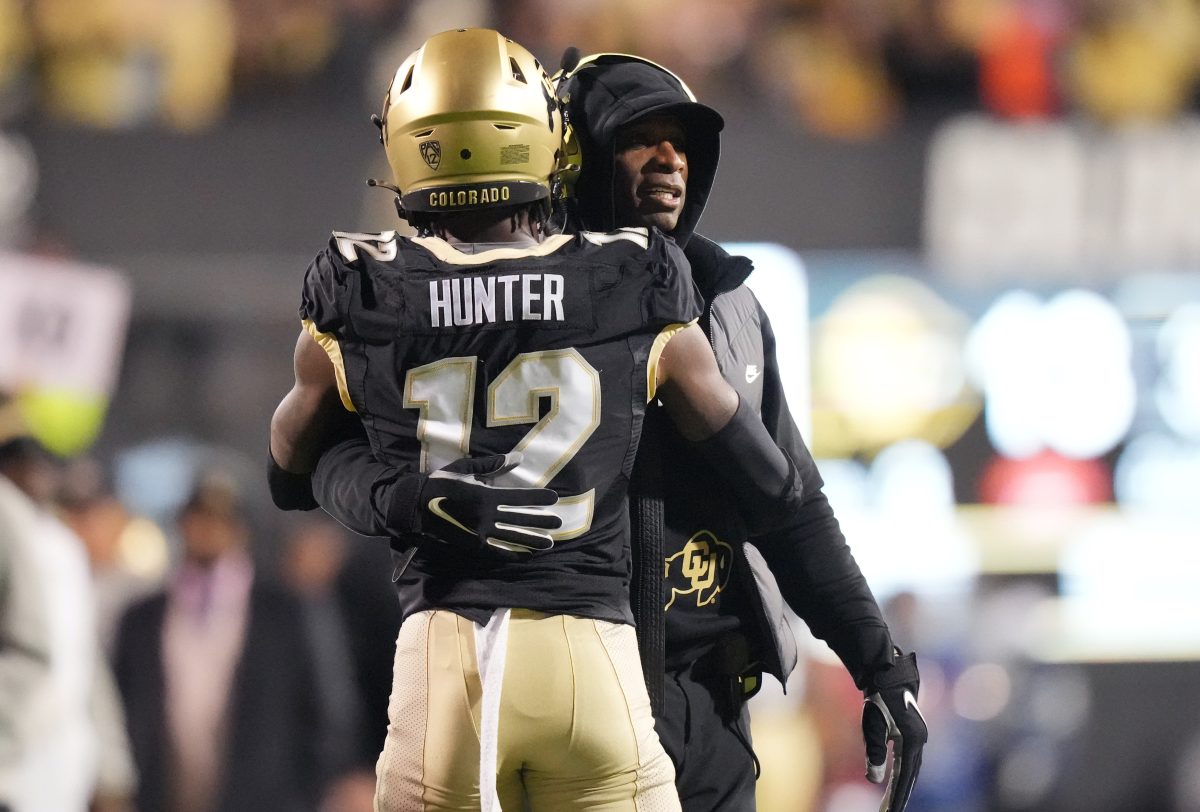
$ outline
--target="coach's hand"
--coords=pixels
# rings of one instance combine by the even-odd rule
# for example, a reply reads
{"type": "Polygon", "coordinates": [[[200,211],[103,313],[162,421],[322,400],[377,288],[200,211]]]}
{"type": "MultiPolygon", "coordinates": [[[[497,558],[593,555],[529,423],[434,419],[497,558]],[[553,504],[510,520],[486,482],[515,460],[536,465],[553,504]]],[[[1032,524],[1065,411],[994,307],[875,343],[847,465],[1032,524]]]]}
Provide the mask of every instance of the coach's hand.
{"type": "Polygon", "coordinates": [[[914,653],[902,654],[897,648],[892,666],[880,670],[872,676],[864,692],[865,698],[862,720],[862,728],[866,746],[866,776],[872,783],[882,783],[887,775],[887,744],[892,743],[892,762],[889,781],[879,812],[904,812],[920,769],[923,748],[928,738],[928,728],[916,702],[920,682],[914,653]]]}
{"type": "Polygon", "coordinates": [[[460,459],[430,474],[421,490],[418,512],[419,532],[443,542],[479,549],[482,544],[510,552],[529,553],[553,548],[554,541],[549,531],[561,527],[561,519],[546,508],[557,504],[558,496],[554,490],[543,488],[510,488],[493,486],[490,481],[520,464],[522,457],[518,451],[503,455],[460,459]]]}

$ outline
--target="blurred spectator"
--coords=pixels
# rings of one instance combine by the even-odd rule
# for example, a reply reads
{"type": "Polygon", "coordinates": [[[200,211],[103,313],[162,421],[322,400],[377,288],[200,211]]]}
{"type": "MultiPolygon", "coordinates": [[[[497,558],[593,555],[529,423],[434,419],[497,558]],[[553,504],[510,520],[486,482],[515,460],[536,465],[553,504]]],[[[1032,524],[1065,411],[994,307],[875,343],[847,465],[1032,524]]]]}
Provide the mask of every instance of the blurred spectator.
{"type": "Polygon", "coordinates": [[[21,101],[28,95],[24,79],[33,50],[28,28],[28,17],[23,0],[0,0],[0,122],[7,120],[19,109],[21,101]]]}
{"type": "MultiPolygon", "coordinates": [[[[884,43],[884,56],[890,76],[909,112],[935,118],[951,113],[972,109],[978,106],[979,60],[968,37],[976,32],[975,22],[956,13],[956,4],[951,0],[896,0],[892,5],[895,22],[884,43]]],[[[987,3],[974,5],[976,9],[987,8],[987,3]]]]}
{"type": "Polygon", "coordinates": [[[323,701],[321,709],[325,716],[322,726],[323,739],[318,743],[322,759],[335,779],[327,794],[326,812],[333,806],[341,812],[363,809],[368,812],[372,809],[375,781],[373,764],[358,761],[358,738],[361,730],[362,700],[359,695],[347,627],[335,587],[345,559],[345,539],[342,527],[323,514],[304,514],[291,528],[285,543],[282,571],[284,580],[300,598],[312,649],[315,653],[316,676],[323,701]],[[371,793],[360,795],[354,788],[369,786],[371,793]],[[356,805],[355,798],[366,799],[365,807],[356,805]]]}
{"type": "Polygon", "coordinates": [[[340,35],[337,0],[230,0],[233,16],[235,40],[235,77],[239,85],[262,85],[276,91],[317,72],[324,66],[334,51],[340,35]]]}
{"type": "Polygon", "coordinates": [[[50,512],[50,498],[57,486],[57,462],[30,437],[19,436],[0,443],[0,682],[4,687],[4,698],[0,705],[0,806],[23,812],[82,812],[90,807],[111,812],[127,809],[134,781],[121,711],[95,636],[90,578],[82,543],[50,512]]]}
{"type": "Polygon", "coordinates": [[[1013,118],[1030,118],[1049,117],[1060,110],[1060,90],[1056,73],[1056,54],[1067,23],[1065,10],[1054,0],[1020,0],[1004,5],[995,13],[980,42],[981,75],[980,88],[983,103],[986,108],[1002,116],[1013,118]]]}
{"type": "Polygon", "coordinates": [[[158,585],[155,580],[131,568],[123,554],[122,544],[133,518],[115,493],[101,464],[95,459],[85,457],[70,461],[65,472],[60,500],[64,521],[84,543],[91,565],[98,634],[104,650],[111,653],[119,619],[131,602],[146,595],[158,585]]]}
{"type": "Polygon", "coordinates": [[[358,759],[360,764],[372,770],[385,741],[388,719],[387,712],[392,680],[395,646],[401,623],[400,606],[391,582],[393,566],[389,547],[378,539],[360,539],[352,547],[339,574],[337,588],[341,610],[348,627],[357,686],[363,712],[358,742],[358,759]]]}
{"type": "Polygon", "coordinates": [[[835,138],[862,139],[877,135],[892,123],[897,112],[896,99],[889,84],[880,46],[885,17],[869,6],[852,0],[838,0],[825,5],[824,12],[815,17],[804,17],[773,27],[756,49],[755,64],[762,82],[769,92],[791,109],[806,128],[817,133],[835,138]]]}
{"type": "Polygon", "coordinates": [[[1193,0],[1137,0],[1133,2],[1117,2],[1113,0],[1083,0],[1080,25],[1074,33],[1068,52],[1068,74],[1069,88],[1079,108],[1106,123],[1166,118],[1178,114],[1191,99],[1200,65],[1200,6],[1193,0]]]}
{"type": "Polygon", "coordinates": [[[132,606],[120,623],[116,649],[116,677],[126,704],[130,736],[140,775],[139,809],[173,812],[232,812],[273,809],[316,810],[327,768],[321,761],[322,722],[326,718],[311,648],[303,627],[301,605],[293,595],[258,578],[247,547],[249,533],[234,484],[222,475],[202,477],[178,514],[185,557],[164,590],[132,606]]]}
{"type": "Polygon", "coordinates": [[[31,9],[38,45],[44,103],[49,112],[70,121],[103,128],[131,127],[159,121],[178,129],[193,129],[211,124],[222,114],[229,93],[234,52],[234,21],[228,0],[32,0],[31,9]]]}

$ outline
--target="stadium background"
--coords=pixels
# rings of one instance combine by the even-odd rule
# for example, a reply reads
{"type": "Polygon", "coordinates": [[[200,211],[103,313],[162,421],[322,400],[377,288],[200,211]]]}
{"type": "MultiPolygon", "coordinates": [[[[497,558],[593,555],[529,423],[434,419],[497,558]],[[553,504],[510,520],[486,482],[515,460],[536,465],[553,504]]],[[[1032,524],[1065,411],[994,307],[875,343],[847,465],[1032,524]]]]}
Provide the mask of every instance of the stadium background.
{"type": "MultiPolygon", "coordinates": [[[[135,521],[123,540],[122,565],[152,576],[175,554],[170,517],[195,471],[217,463],[238,478],[255,512],[256,554],[268,569],[278,566],[286,525],[268,505],[260,473],[271,411],[290,382],[299,277],[330,231],[395,228],[389,197],[362,183],[387,171],[367,116],[377,107],[391,69],[427,35],[453,26],[493,25],[555,65],[564,46],[640,53],[670,66],[727,119],[721,172],[701,230],[723,241],[768,244],[769,271],[802,295],[770,297],[774,322],[800,343],[785,357],[835,509],[898,637],[922,655],[923,704],[934,734],[912,810],[1200,810],[1200,574],[1200,79],[1200,5],[1194,0],[611,0],[431,0],[0,0],[0,278],[7,289],[0,375],[46,443],[71,457],[89,456],[109,471],[135,521]]],[[[879,792],[862,781],[856,695],[822,646],[813,645],[787,696],[772,690],[755,700],[763,810],[871,810],[879,792]]]]}

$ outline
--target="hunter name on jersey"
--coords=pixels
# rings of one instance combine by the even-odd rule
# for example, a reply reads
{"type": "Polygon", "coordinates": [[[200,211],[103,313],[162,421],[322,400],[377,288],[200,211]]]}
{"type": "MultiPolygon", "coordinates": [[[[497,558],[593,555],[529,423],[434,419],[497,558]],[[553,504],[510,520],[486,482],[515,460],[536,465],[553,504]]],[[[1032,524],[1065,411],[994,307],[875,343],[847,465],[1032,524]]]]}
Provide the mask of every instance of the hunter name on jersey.
{"type": "Polygon", "coordinates": [[[507,274],[464,277],[459,276],[428,281],[430,326],[435,327],[480,325],[516,321],[565,321],[563,303],[565,285],[563,275],[547,273],[509,273],[507,274]]]}

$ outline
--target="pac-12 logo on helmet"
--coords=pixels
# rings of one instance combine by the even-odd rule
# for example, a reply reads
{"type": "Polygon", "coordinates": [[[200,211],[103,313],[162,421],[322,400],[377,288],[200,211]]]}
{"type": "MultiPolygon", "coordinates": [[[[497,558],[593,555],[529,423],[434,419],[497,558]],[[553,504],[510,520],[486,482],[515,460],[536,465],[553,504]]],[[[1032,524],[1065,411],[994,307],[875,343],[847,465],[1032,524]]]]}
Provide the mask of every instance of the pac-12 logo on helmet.
{"type": "Polygon", "coordinates": [[[430,140],[419,143],[419,146],[422,157],[427,165],[433,170],[437,170],[440,166],[442,153],[441,145],[438,140],[430,140]]]}

